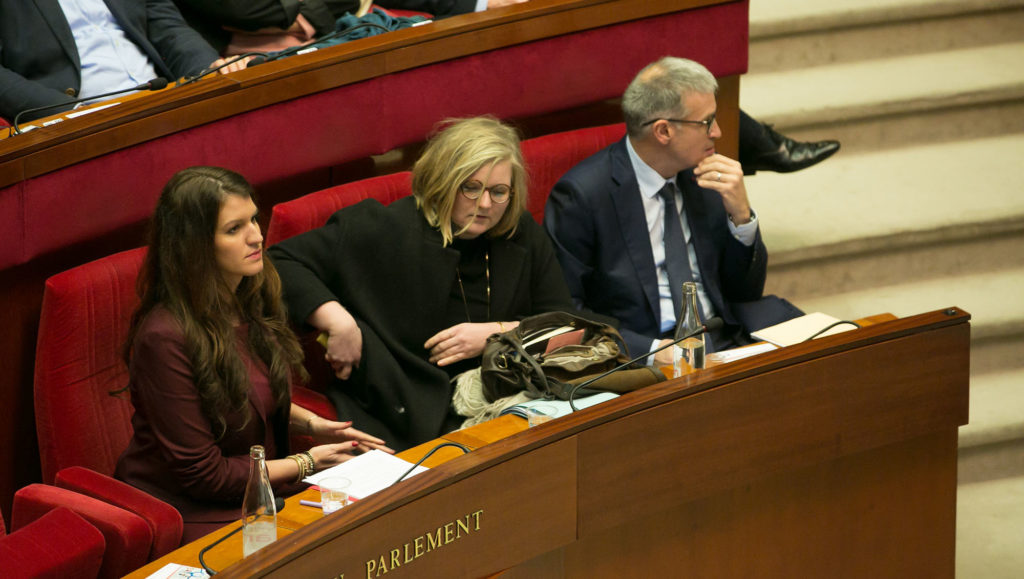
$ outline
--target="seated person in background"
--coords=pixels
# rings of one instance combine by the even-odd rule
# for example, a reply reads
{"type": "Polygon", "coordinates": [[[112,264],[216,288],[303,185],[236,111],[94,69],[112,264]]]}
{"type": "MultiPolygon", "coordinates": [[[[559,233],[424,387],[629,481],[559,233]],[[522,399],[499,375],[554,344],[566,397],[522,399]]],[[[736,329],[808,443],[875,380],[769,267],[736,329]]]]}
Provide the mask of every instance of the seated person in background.
{"type": "Polygon", "coordinates": [[[185,519],[183,542],[188,542],[239,518],[249,467],[249,448],[256,443],[265,447],[270,481],[278,493],[312,472],[348,460],[354,451],[383,447],[383,441],[351,428],[351,423],[326,420],[289,402],[292,379],[303,372],[301,349],[289,328],[280,299],[280,278],[262,253],[262,239],[250,185],[240,175],[220,168],[196,167],[181,171],[166,184],[154,213],[150,245],[139,277],[141,303],[134,313],[124,351],[130,374],[129,390],[134,408],[132,441],[118,461],[115,476],[175,506],[185,519]],[[287,456],[290,428],[321,443],[302,455],[287,456]]]}
{"type": "Polygon", "coordinates": [[[477,366],[487,336],[515,328],[522,317],[549,311],[572,309],[571,301],[549,239],[524,209],[527,191],[517,132],[491,117],[455,120],[431,138],[413,169],[412,195],[386,206],[369,199],[335,213],[325,226],[279,243],[268,250],[282,276],[287,309],[296,323],[305,323],[327,334],[326,358],[338,377],[327,392],[341,415],[354,419],[364,429],[401,450],[458,428],[463,419],[452,411],[453,376],[477,366]]]}
{"type": "Polygon", "coordinates": [[[315,38],[334,31],[337,19],[347,13],[356,14],[369,2],[365,0],[227,0],[215,2],[208,0],[174,0],[188,24],[200,33],[220,54],[233,55],[253,51],[267,52],[281,50],[307,42],[315,38]]]}
{"type": "MultiPolygon", "coordinates": [[[[696,281],[702,319],[720,316],[726,325],[707,340],[708,352],[746,343],[745,333],[760,328],[743,328],[733,309],[733,303],[760,300],[766,277],[767,251],[761,239],[757,218],[749,204],[741,164],[715,152],[715,141],[722,133],[715,118],[717,81],[705,67],[690,60],[666,57],[644,68],[629,85],[621,101],[628,135],[580,163],[557,182],[545,206],[545,227],[552,238],[576,306],[618,319],[632,356],[638,356],[670,341],[680,308],[682,282],[696,281]]],[[[671,349],[666,349],[648,363],[671,364],[671,349]]]]}
{"type": "MultiPolygon", "coordinates": [[[[21,111],[133,87],[161,76],[170,81],[224,63],[213,48],[186,24],[171,0],[54,0],[31,2],[23,0],[0,0],[0,116],[12,120],[21,111]]],[[[72,108],[70,104],[63,108],[53,108],[25,118],[29,120],[72,108]]],[[[220,70],[225,73],[245,67],[241,61],[220,70]]]]}

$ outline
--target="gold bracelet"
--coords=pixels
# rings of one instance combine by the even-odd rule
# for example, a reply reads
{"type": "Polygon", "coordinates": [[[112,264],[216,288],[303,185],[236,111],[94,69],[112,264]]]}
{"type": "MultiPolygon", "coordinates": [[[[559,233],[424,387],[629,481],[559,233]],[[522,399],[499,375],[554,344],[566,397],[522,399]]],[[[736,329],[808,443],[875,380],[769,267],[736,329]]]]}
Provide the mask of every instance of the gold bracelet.
{"type": "Polygon", "coordinates": [[[302,481],[306,476],[305,468],[305,464],[302,458],[297,455],[290,455],[286,457],[291,459],[296,463],[298,470],[297,480],[293,481],[297,483],[302,481]]]}
{"type": "Polygon", "coordinates": [[[316,465],[315,460],[312,455],[309,451],[304,451],[303,453],[307,459],[308,464],[311,474],[316,472],[316,465]]]}
{"type": "Polygon", "coordinates": [[[498,321],[496,322],[499,327],[499,331],[502,333],[504,333],[506,331],[502,322],[498,321]]]}
{"type": "Polygon", "coordinates": [[[316,414],[311,413],[306,420],[307,432],[308,435],[311,436],[313,435],[313,422],[315,417],[316,419],[316,414]]]}

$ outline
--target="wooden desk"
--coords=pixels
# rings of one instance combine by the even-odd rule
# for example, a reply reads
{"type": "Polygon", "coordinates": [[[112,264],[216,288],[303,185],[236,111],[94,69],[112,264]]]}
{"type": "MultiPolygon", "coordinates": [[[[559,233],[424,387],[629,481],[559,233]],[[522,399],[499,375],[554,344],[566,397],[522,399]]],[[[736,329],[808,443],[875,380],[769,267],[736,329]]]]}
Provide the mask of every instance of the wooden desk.
{"type": "MultiPolygon", "coordinates": [[[[970,315],[953,307],[814,340],[663,382],[487,444],[291,532],[254,555],[222,570],[223,577],[383,577],[476,577],[502,573],[503,578],[667,576],[708,577],[954,577],[957,428],[967,422],[970,315]]],[[[482,428],[464,437],[486,442],[505,433],[482,428]]]]}
{"type": "MultiPolygon", "coordinates": [[[[459,443],[474,450],[527,429],[527,420],[513,415],[506,415],[473,427],[447,434],[439,439],[413,447],[396,455],[410,462],[418,461],[439,443],[447,441],[459,443]]],[[[321,510],[299,504],[302,499],[320,502],[319,491],[310,488],[285,500],[285,507],[278,516],[278,541],[300,528],[325,518],[321,510]]],[[[150,563],[129,575],[127,579],[142,579],[155,572],[168,563],[177,563],[200,568],[198,554],[203,548],[238,528],[239,522],[227,526],[150,563]]],[[[243,559],[241,534],[237,533],[204,555],[205,563],[218,572],[243,559]]],[[[432,468],[463,455],[462,451],[456,448],[447,447],[439,450],[424,462],[424,466],[432,468]]]]}

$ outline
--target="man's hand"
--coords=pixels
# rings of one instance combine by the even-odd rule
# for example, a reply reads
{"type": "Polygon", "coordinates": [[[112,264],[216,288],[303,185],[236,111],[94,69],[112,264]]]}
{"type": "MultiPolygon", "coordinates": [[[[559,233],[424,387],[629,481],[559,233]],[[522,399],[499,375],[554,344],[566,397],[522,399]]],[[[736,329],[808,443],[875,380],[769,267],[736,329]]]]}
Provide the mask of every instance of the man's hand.
{"type": "Polygon", "coordinates": [[[245,69],[249,61],[253,57],[245,57],[234,61],[235,57],[229,58],[221,58],[216,60],[207,67],[208,70],[213,70],[230,62],[232,63],[219,69],[220,74],[227,74],[231,72],[239,71],[245,69]]]}
{"type": "Polygon", "coordinates": [[[702,160],[694,170],[698,185],[703,188],[715,190],[721,195],[724,206],[734,224],[739,225],[749,222],[751,218],[750,206],[745,187],[742,168],[739,162],[719,154],[714,154],[702,160]]]}
{"type": "MultiPolygon", "coordinates": [[[[673,365],[673,348],[667,348],[654,355],[654,365],[655,369],[659,369],[665,366],[669,366],[673,365]]],[[[663,347],[672,342],[672,339],[662,339],[657,346],[659,348],[663,347]]]]}
{"type": "Polygon", "coordinates": [[[524,3],[529,0],[488,0],[487,5],[487,9],[497,8],[501,7],[520,3],[524,3]]]}

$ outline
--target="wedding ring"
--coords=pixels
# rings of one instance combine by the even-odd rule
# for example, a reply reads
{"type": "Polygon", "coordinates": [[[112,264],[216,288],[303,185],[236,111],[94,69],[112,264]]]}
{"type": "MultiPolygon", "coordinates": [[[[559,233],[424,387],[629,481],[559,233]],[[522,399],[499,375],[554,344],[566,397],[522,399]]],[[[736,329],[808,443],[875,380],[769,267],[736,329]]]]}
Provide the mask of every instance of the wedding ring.
{"type": "Polygon", "coordinates": [[[721,181],[722,174],[720,172],[716,172],[716,181],[721,181]]]}

